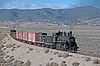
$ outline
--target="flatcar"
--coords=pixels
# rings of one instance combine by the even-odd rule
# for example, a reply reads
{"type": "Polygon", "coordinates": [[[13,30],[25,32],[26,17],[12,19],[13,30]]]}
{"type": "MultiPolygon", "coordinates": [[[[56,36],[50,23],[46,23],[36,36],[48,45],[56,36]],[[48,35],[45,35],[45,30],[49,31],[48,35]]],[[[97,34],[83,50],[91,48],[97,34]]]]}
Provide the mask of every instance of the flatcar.
{"type": "Polygon", "coordinates": [[[77,45],[75,41],[75,37],[73,36],[72,31],[71,31],[67,33],[63,31],[59,31],[56,33],[54,33],[50,36],[47,35],[47,33],[37,32],[21,32],[23,31],[19,32],[17,31],[13,29],[14,30],[10,30],[10,35],[15,39],[23,42],[23,41],[29,44],[35,45],[39,46],[37,45],[42,46],[53,49],[55,49],[59,50],[64,51],[76,52],[79,47],[77,47],[77,45]]]}

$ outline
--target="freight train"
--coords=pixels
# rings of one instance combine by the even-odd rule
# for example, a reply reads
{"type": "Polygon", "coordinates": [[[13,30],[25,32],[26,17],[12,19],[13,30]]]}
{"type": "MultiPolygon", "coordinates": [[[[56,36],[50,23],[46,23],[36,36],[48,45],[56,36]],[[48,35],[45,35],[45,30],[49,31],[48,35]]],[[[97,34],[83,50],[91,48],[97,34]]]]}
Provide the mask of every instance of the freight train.
{"type": "Polygon", "coordinates": [[[12,37],[17,40],[23,42],[33,45],[45,47],[53,49],[62,50],[60,51],[65,51],[76,52],[79,47],[77,47],[77,45],[75,41],[75,37],[73,36],[72,31],[71,31],[67,33],[63,31],[58,31],[57,33],[53,33],[52,36],[48,36],[47,33],[37,32],[21,32],[23,31],[19,32],[17,31],[13,29],[14,30],[10,30],[10,33],[11,37],[12,37]]]}

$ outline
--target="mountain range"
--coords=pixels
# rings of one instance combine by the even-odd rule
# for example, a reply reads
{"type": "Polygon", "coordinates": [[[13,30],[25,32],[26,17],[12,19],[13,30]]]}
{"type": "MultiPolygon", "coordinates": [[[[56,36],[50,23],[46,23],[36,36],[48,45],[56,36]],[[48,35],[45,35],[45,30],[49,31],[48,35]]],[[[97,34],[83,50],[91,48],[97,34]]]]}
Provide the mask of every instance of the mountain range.
{"type": "Polygon", "coordinates": [[[84,7],[80,7],[68,9],[53,9],[49,8],[35,9],[32,10],[28,9],[23,9],[25,10],[19,9],[1,9],[0,12],[0,20],[3,21],[26,21],[24,22],[31,21],[29,22],[34,21],[39,21],[43,22],[47,21],[60,22],[80,22],[89,20],[93,19],[100,18],[100,9],[96,8],[92,6],[82,6],[84,7]]]}

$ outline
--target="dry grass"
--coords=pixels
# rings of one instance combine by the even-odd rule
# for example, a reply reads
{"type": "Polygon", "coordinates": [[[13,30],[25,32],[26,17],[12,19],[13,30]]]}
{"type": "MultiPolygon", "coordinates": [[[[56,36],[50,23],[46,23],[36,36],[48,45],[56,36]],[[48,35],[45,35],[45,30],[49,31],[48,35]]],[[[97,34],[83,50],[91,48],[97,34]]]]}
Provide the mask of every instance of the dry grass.
{"type": "Polygon", "coordinates": [[[11,49],[12,51],[16,50],[16,47],[14,47],[11,49]]]}
{"type": "Polygon", "coordinates": [[[55,55],[59,53],[58,51],[55,51],[54,54],[55,55]]]}
{"type": "Polygon", "coordinates": [[[73,61],[72,66],[79,66],[80,63],[78,62],[74,62],[73,61]]]}
{"type": "Polygon", "coordinates": [[[84,60],[88,61],[86,62],[91,61],[91,58],[90,57],[86,57],[84,60]]]}
{"type": "Polygon", "coordinates": [[[6,61],[9,63],[15,60],[14,56],[13,56],[9,57],[10,58],[6,61]]]}
{"type": "Polygon", "coordinates": [[[53,58],[50,58],[50,60],[53,60],[53,58]]]}
{"type": "Polygon", "coordinates": [[[8,53],[9,53],[9,51],[5,52],[8,53]]]}
{"type": "Polygon", "coordinates": [[[23,66],[21,65],[25,63],[19,60],[15,60],[14,63],[15,66],[23,66]]]}
{"type": "Polygon", "coordinates": [[[60,53],[59,52],[58,57],[62,57],[65,58],[70,56],[69,53],[60,53]]]}
{"type": "Polygon", "coordinates": [[[27,53],[25,54],[27,54],[31,51],[27,51],[27,53]]]}
{"type": "Polygon", "coordinates": [[[64,58],[69,57],[69,53],[63,53],[62,56],[64,58]]]}
{"type": "Polygon", "coordinates": [[[32,49],[34,48],[29,48],[30,51],[34,50],[32,49]]]}
{"type": "Polygon", "coordinates": [[[22,66],[30,66],[32,64],[30,63],[32,62],[28,61],[22,66]]]}
{"type": "Polygon", "coordinates": [[[4,45],[0,45],[0,49],[4,47],[4,45]]]}
{"type": "Polygon", "coordinates": [[[66,63],[66,61],[62,61],[62,63],[66,63]]]}
{"type": "Polygon", "coordinates": [[[3,42],[4,45],[6,42],[3,42]]]}
{"type": "Polygon", "coordinates": [[[8,55],[4,58],[7,58],[11,56],[8,55]]]}
{"type": "Polygon", "coordinates": [[[6,48],[3,48],[3,50],[6,50],[6,48]]]}
{"type": "Polygon", "coordinates": [[[95,64],[100,64],[100,60],[96,59],[94,59],[93,62],[95,64]]]}
{"type": "Polygon", "coordinates": [[[4,56],[5,54],[6,53],[1,50],[0,52],[0,56],[4,56]]]}
{"type": "Polygon", "coordinates": [[[62,54],[60,53],[59,52],[58,57],[62,57],[62,54]]]}
{"type": "Polygon", "coordinates": [[[8,45],[7,43],[6,48],[10,48],[14,46],[13,45],[9,44],[8,45]]]}
{"type": "Polygon", "coordinates": [[[49,53],[49,49],[45,49],[44,51],[46,54],[49,53]]]}
{"type": "Polygon", "coordinates": [[[17,48],[20,48],[21,46],[22,45],[18,45],[17,48]]]}
{"type": "Polygon", "coordinates": [[[60,65],[55,62],[49,62],[51,63],[46,63],[46,65],[44,66],[56,66],[60,65]]]}
{"type": "Polygon", "coordinates": [[[59,66],[67,66],[66,61],[62,61],[61,65],[59,66]]]}
{"type": "Polygon", "coordinates": [[[67,64],[63,63],[62,62],[60,66],[67,66],[67,64]]]}

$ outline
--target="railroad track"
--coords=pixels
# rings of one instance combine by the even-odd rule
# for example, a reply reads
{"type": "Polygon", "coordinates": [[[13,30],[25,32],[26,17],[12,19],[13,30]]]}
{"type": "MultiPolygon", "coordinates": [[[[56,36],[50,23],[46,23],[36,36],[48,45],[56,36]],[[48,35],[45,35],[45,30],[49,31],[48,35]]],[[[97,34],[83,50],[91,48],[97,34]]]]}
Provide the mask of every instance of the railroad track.
{"type": "MultiPolygon", "coordinates": [[[[87,56],[97,57],[100,58],[100,55],[93,54],[89,53],[85,53],[81,51],[78,51],[74,53],[87,56]]],[[[17,41],[30,45],[32,45],[40,47],[44,47],[46,46],[42,46],[38,44],[39,45],[35,44],[31,44],[31,43],[27,41],[28,42],[24,42],[23,40],[17,40],[17,41]]],[[[51,49],[50,47],[49,49],[51,49]]],[[[55,50],[57,50],[56,48],[55,50]]],[[[15,40],[16,40],[16,39],[15,38],[15,40]]],[[[61,50],[60,49],[60,51],[61,51],[61,50]]]]}
{"type": "Polygon", "coordinates": [[[77,51],[77,54],[89,56],[96,57],[100,58],[100,55],[93,54],[89,53],[85,53],[81,51],[77,51]]]}

